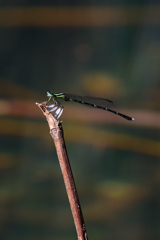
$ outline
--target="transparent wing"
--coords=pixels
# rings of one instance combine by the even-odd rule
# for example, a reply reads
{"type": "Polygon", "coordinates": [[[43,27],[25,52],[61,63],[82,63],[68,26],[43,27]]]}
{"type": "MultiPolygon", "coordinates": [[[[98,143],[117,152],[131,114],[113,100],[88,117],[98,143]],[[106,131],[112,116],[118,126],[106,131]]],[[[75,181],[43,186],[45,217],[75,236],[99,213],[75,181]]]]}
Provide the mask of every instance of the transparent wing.
{"type": "Polygon", "coordinates": [[[81,95],[71,94],[65,93],[64,96],[65,94],[65,99],[63,100],[68,101],[78,101],[91,104],[94,105],[92,104],[106,108],[107,107],[113,105],[113,102],[111,100],[107,99],[94,97],[86,96],[79,96],[81,95]]]}

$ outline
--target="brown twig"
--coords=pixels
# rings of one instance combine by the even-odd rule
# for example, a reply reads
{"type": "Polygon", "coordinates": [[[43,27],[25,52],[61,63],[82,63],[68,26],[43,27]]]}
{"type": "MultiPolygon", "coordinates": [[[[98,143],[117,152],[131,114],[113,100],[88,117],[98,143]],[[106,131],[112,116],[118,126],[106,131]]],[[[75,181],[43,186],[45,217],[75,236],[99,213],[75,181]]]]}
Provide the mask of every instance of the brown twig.
{"type": "Polygon", "coordinates": [[[63,130],[61,122],[57,121],[44,105],[37,103],[36,104],[41,110],[45,116],[48,122],[50,130],[50,133],[54,141],[58,157],[66,188],[68,197],[70,204],[75,224],[78,237],[78,240],[86,240],[88,239],[85,225],[81,208],[74,180],[71,168],[68,157],[65,143],[63,134],[63,130]]]}

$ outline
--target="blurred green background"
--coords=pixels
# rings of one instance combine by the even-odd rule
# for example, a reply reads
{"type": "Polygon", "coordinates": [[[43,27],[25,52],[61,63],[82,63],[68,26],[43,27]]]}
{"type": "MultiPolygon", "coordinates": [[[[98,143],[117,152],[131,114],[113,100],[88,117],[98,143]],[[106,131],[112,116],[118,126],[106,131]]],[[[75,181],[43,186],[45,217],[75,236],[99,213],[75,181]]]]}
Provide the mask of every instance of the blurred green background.
{"type": "Polygon", "coordinates": [[[111,113],[74,103],[62,102],[64,106],[64,112],[62,116],[65,139],[71,164],[81,203],[89,239],[114,240],[160,240],[160,107],[160,1],[108,0],[79,1],[23,0],[0,0],[0,7],[0,153],[0,240],[71,240],[77,238],[68,200],[54,145],[50,135],[47,122],[35,103],[47,100],[46,92],[49,88],[53,93],[63,92],[108,98],[114,101],[114,109],[135,118],[133,123],[111,113]]]}

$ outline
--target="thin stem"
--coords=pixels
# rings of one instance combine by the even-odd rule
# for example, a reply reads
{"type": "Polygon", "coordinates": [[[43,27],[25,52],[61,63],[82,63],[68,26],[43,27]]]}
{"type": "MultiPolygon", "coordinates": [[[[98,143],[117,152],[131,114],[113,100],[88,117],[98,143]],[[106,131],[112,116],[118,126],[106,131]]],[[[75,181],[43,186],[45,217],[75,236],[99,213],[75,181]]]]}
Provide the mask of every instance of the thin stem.
{"type": "Polygon", "coordinates": [[[68,156],[64,139],[62,124],[61,122],[57,121],[44,105],[43,105],[36,103],[41,110],[45,116],[48,122],[50,130],[50,133],[53,139],[56,149],[62,173],[64,180],[65,185],[67,192],[68,197],[72,213],[76,228],[78,239],[79,240],[88,240],[87,234],[82,212],[78,195],[77,191],[72,172],[68,157],[68,156]]]}

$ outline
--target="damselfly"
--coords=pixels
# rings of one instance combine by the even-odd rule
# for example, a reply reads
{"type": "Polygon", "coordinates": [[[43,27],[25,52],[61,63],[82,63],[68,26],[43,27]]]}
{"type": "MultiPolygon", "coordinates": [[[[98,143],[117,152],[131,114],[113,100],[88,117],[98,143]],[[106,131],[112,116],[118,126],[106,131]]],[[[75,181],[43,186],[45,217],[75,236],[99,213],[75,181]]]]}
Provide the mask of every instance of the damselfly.
{"type": "Polygon", "coordinates": [[[54,103],[53,104],[48,106],[47,108],[50,112],[55,111],[54,117],[57,119],[60,117],[63,111],[63,107],[62,104],[56,99],[62,99],[66,101],[71,101],[83,104],[97,108],[98,108],[111,112],[124,118],[128,120],[134,120],[134,118],[130,117],[119,112],[113,110],[107,107],[108,103],[113,103],[111,100],[107,99],[100,98],[94,97],[84,96],[80,96],[75,94],[59,93],[56,94],[55,92],[54,95],[51,91],[47,91],[47,95],[49,98],[47,102],[43,102],[46,103],[52,98],[54,103]]]}

